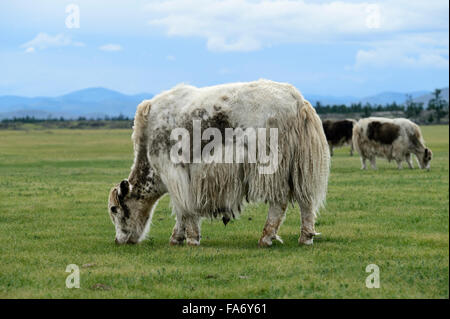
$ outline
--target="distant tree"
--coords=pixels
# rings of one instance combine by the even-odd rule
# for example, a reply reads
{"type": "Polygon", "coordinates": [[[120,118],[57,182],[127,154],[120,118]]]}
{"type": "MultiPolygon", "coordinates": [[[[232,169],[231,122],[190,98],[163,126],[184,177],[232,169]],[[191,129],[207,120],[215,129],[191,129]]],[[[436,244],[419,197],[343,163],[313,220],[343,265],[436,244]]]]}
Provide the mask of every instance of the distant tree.
{"type": "Polygon", "coordinates": [[[362,116],[365,117],[370,117],[372,112],[372,108],[370,104],[371,103],[366,103],[362,110],[363,112],[362,116]]]}
{"type": "Polygon", "coordinates": [[[447,101],[441,97],[441,91],[440,89],[436,89],[433,93],[433,98],[429,101],[428,105],[428,109],[434,111],[436,118],[438,123],[440,123],[442,117],[444,117],[448,112],[449,105],[447,101]]]}
{"type": "Polygon", "coordinates": [[[387,111],[403,111],[404,109],[403,105],[401,105],[397,104],[394,100],[394,102],[386,104],[386,107],[384,109],[387,111]]]}
{"type": "Polygon", "coordinates": [[[363,111],[361,102],[357,102],[359,103],[352,103],[350,107],[351,111],[354,113],[359,113],[363,111]]]}
{"type": "Polygon", "coordinates": [[[320,102],[321,101],[316,101],[315,106],[315,110],[316,108],[317,113],[323,113],[322,106],[320,102]]]}
{"type": "Polygon", "coordinates": [[[421,102],[414,102],[411,95],[407,95],[407,98],[405,102],[405,107],[404,112],[406,117],[409,118],[414,118],[418,116],[419,116],[423,109],[423,103],[421,102]]]}

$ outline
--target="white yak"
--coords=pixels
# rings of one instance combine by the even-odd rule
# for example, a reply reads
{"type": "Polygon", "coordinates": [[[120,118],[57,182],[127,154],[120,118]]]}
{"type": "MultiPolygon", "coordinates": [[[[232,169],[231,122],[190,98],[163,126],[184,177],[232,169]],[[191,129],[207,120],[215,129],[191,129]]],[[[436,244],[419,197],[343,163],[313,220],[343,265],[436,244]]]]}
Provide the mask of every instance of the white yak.
{"type": "MultiPolygon", "coordinates": [[[[259,246],[270,246],[273,239],[281,240],[277,233],[284,218],[289,203],[298,202],[301,213],[301,232],[299,244],[312,244],[316,232],[314,227],[317,211],[325,201],[329,172],[330,154],[320,119],[313,108],[293,85],[265,80],[259,80],[254,82],[229,84],[200,88],[182,84],[141,103],[136,110],[132,137],[135,157],[130,176],[111,189],[109,197],[109,212],[116,229],[116,243],[136,243],[144,239],[149,229],[154,209],[159,198],[167,192],[170,196],[176,221],[170,241],[172,245],[181,244],[200,245],[200,225],[202,218],[221,217],[225,224],[240,213],[243,202],[266,202],[269,206],[267,219],[259,242],[259,246]],[[194,125],[199,122],[202,130],[213,129],[208,132],[220,139],[219,145],[228,143],[220,136],[230,130],[258,129],[268,133],[275,128],[278,135],[277,146],[261,144],[265,150],[276,154],[275,170],[262,172],[263,163],[259,159],[255,162],[249,161],[253,141],[250,134],[246,135],[244,146],[246,156],[243,161],[221,162],[230,152],[225,152],[217,157],[215,162],[206,162],[194,156],[199,147],[206,148],[204,134],[203,139],[190,141],[184,158],[190,161],[178,162],[173,159],[173,149],[179,141],[173,139],[175,130],[185,132],[191,139],[195,133],[194,125]]],[[[268,136],[257,135],[256,140],[258,151],[262,151],[259,142],[266,142],[268,136]]]]}
{"type": "Polygon", "coordinates": [[[413,153],[416,157],[419,167],[423,169],[429,169],[432,156],[432,151],[426,147],[419,126],[407,119],[402,118],[394,119],[375,117],[372,117],[359,120],[353,129],[353,138],[354,147],[361,157],[362,169],[366,169],[366,158],[370,161],[372,168],[376,169],[376,156],[387,158],[389,161],[393,160],[397,161],[398,169],[402,169],[402,161],[406,161],[410,169],[413,168],[412,157],[413,153]]]}

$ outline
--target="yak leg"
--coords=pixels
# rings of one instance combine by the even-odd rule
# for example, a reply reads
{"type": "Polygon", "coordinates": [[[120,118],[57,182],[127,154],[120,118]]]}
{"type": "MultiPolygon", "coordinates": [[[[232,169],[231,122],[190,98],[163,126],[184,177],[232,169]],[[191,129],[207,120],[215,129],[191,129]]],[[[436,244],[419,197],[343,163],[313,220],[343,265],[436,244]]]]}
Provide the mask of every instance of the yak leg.
{"type": "Polygon", "coordinates": [[[413,163],[411,153],[410,153],[406,155],[406,161],[410,169],[413,169],[413,163]]]}
{"type": "Polygon", "coordinates": [[[176,223],[173,229],[172,235],[170,239],[170,245],[182,245],[185,239],[188,245],[198,246],[200,243],[201,234],[200,236],[200,218],[196,216],[187,215],[183,215],[182,211],[175,208],[174,206],[174,211],[176,215],[176,223]]]}
{"type": "Polygon", "coordinates": [[[362,156],[361,157],[361,162],[362,166],[361,168],[362,170],[366,170],[367,169],[366,162],[366,158],[362,156]]]}
{"type": "Polygon", "coordinates": [[[397,164],[399,170],[402,170],[402,160],[400,159],[398,159],[396,160],[397,164]]]}
{"type": "Polygon", "coordinates": [[[334,155],[333,150],[333,146],[330,144],[329,143],[329,148],[330,156],[333,156],[334,155]]]}
{"type": "Polygon", "coordinates": [[[354,152],[354,147],[352,141],[350,141],[350,156],[353,156],[354,152]]]}
{"type": "Polygon", "coordinates": [[[299,240],[299,244],[312,245],[313,243],[313,237],[320,234],[315,232],[315,222],[316,216],[311,204],[307,203],[300,203],[301,219],[301,234],[299,240]]]}
{"type": "Polygon", "coordinates": [[[370,157],[370,162],[372,169],[376,170],[377,169],[376,164],[376,157],[372,157],[371,159],[370,157]]]}
{"type": "Polygon", "coordinates": [[[200,245],[201,234],[200,227],[201,222],[201,218],[197,216],[189,216],[186,220],[186,243],[191,246],[196,246],[200,245]]]}
{"type": "Polygon", "coordinates": [[[286,212],[287,204],[285,203],[281,204],[277,203],[271,203],[269,209],[267,219],[263,231],[262,236],[259,241],[259,246],[262,247],[272,246],[272,240],[275,239],[283,243],[281,239],[277,234],[278,231],[284,219],[286,212]]]}
{"type": "Polygon", "coordinates": [[[186,230],[185,219],[183,218],[181,213],[178,213],[176,209],[174,207],[174,211],[176,215],[176,223],[173,229],[172,235],[170,239],[170,244],[173,245],[179,245],[183,244],[183,243],[186,238],[186,230]]]}

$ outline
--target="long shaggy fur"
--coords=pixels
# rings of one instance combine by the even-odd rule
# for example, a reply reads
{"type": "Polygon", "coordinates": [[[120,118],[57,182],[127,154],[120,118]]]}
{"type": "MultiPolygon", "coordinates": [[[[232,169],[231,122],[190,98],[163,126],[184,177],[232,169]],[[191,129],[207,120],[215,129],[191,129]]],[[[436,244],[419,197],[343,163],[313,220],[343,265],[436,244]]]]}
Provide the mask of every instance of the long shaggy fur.
{"type": "MultiPolygon", "coordinates": [[[[226,217],[236,216],[240,211],[243,200],[277,203],[300,202],[311,205],[315,213],[325,201],[329,169],[329,152],[321,121],[312,107],[292,85],[264,80],[249,83],[236,83],[198,89],[187,85],[180,85],[140,104],[136,113],[133,136],[136,159],[142,145],[148,145],[150,165],[161,179],[170,194],[174,206],[186,215],[196,215],[207,217],[222,215],[226,217]],[[214,127],[215,120],[219,115],[226,120],[230,128],[240,127],[244,129],[249,127],[260,128],[278,128],[279,156],[279,166],[274,174],[259,174],[258,163],[208,164],[175,164],[170,161],[169,155],[171,145],[169,141],[170,131],[178,126],[189,129],[193,119],[200,119],[214,127]]],[[[139,166],[138,159],[133,166],[139,166]]]]}
{"type": "Polygon", "coordinates": [[[269,204],[268,215],[259,244],[263,246],[271,246],[273,238],[282,241],[277,232],[283,220],[289,202],[296,202],[300,205],[302,222],[299,244],[312,244],[316,232],[314,226],[317,211],[325,201],[329,171],[330,156],[327,142],[320,119],[309,102],[291,85],[264,80],[254,82],[230,84],[201,88],[182,84],[141,103],[136,110],[132,137],[135,157],[129,177],[111,189],[108,204],[109,213],[116,230],[116,243],[139,243],[149,230],[154,209],[159,198],[166,193],[170,194],[176,221],[170,241],[174,245],[182,244],[185,240],[188,245],[200,245],[200,224],[203,217],[222,217],[225,224],[239,214],[244,201],[265,202],[269,204]],[[219,164],[193,161],[198,157],[190,156],[190,162],[177,163],[171,160],[170,154],[175,142],[170,138],[175,129],[183,128],[190,135],[189,154],[193,155],[204,144],[200,136],[196,137],[196,124],[201,126],[200,135],[208,128],[214,128],[221,133],[222,160],[219,164]],[[226,133],[231,130],[235,134],[238,129],[245,134],[243,161],[227,161],[227,155],[232,154],[227,148],[231,145],[226,133]],[[265,151],[274,165],[267,172],[267,164],[259,162],[261,152],[265,151]],[[256,144],[256,164],[250,151],[256,144]],[[272,128],[279,134],[277,140],[273,141],[272,128]],[[259,149],[265,144],[266,150],[259,149]],[[261,130],[267,134],[261,136],[261,130]],[[255,134],[253,139],[250,130],[255,134]]]}
{"type": "MultiPolygon", "coordinates": [[[[360,155],[362,160],[369,159],[373,160],[377,157],[384,157],[390,161],[394,160],[400,163],[405,159],[409,164],[411,154],[415,154],[417,158],[420,167],[425,168],[431,159],[431,151],[426,146],[419,126],[409,120],[401,118],[397,119],[392,119],[375,117],[371,117],[359,120],[353,129],[353,139],[354,147],[360,155]],[[383,143],[374,139],[371,135],[369,128],[374,123],[379,125],[384,124],[391,124],[398,132],[391,143],[383,143]]],[[[399,163],[399,168],[401,167],[399,163]]]]}

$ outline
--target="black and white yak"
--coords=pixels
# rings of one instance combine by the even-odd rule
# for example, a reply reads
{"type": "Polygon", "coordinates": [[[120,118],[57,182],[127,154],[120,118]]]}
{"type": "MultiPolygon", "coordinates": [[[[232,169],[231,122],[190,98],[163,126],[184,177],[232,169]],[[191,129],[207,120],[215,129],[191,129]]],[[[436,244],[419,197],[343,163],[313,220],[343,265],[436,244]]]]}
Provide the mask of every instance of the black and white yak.
{"type": "Polygon", "coordinates": [[[269,206],[267,219],[259,242],[259,246],[270,246],[273,239],[281,240],[277,233],[283,221],[288,204],[298,202],[301,213],[300,244],[313,244],[316,214],[325,201],[329,173],[330,155],[321,121],[311,104],[303,98],[300,92],[292,85],[265,80],[259,80],[254,82],[229,84],[200,88],[182,84],[141,103],[136,110],[132,137],[135,158],[129,177],[111,189],[109,197],[109,213],[116,230],[116,243],[137,243],[144,239],[149,230],[154,209],[160,197],[169,193],[176,221],[170,241],[172,245],[182,244],[185,240],[188,245],[200,245],[200,225],[203,218],[222,217],[224,223],[239,215],[244,202],[266,202],[269,206]],[[278,130],[278,145],[264,146],[268,136],[257,136],[258,152],[262,141],[263,150],[275,153],[277,160],[274,170],[263,171],[267,162],[249,160],[250,141],[256,142],[247,135],[244,143],[246,155],[243,161],[227,162],[220,161],[229,153],[220,154],[213,162],[199,161],[191,155],[199,148],[206,148],[205,141],[212,136],[220,138],[220,145],[227,143],[220,135],[230,130],[278,130]],[[212,129],[203,140],[190,142],[184,162],[174,161],[174,149],[180,138],[172,138],[181,131],[193,136],[195,123],[201,123],[201,130],[212,129]]]}
{"type": "Polygon", "coordinates": [[[384,157],[390,161],[395,160],[398,166],[398,169],[402,169],[402,161],[406,161],[410,169],[413,169],[412,154],[416,156],[419,167],[423,169],[429,169],[432,156],[432,151],[426,146],[419,126],[407,119],[402,118],[394,119],[375,117],[360,119],[353,128],[353,141],[355,150],[360,154],[362,169],[366,169],[366,161],[368,158],[373,169],[376,169],[376,157],[384,157]]]}

